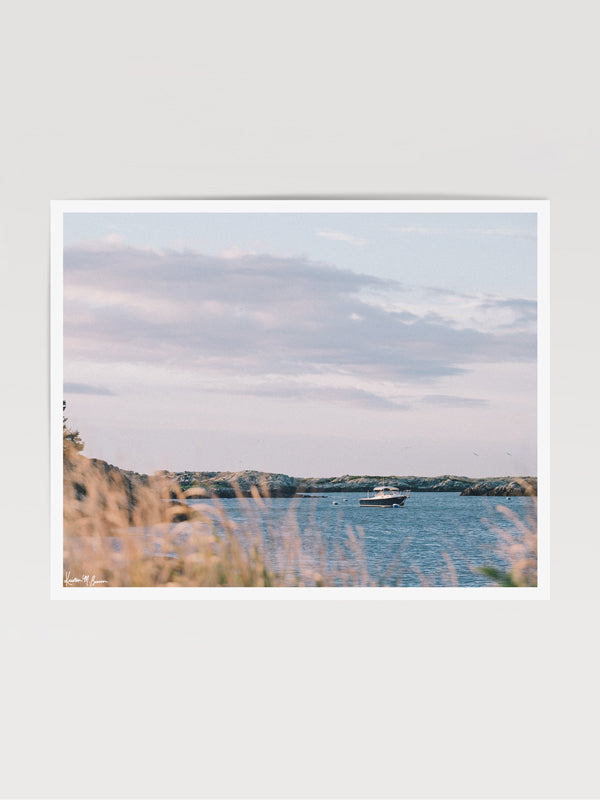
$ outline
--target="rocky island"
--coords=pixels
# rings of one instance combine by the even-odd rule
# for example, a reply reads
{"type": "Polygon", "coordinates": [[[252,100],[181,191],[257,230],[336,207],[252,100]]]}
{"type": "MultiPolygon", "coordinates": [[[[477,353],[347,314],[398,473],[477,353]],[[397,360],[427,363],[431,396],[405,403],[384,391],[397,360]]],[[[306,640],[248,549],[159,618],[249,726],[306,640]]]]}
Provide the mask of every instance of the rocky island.
{"type": "Polygon", "coordinates": [[[537,495],[537,478],[529,476],[525,477],[505,476],[501,477],[471,478],[465,476],[445,475],[431,477],[386,475],[368,476],[344,475],[339,477],[313,478],[294,477],[284,474],[247,470],[238,472],[163,472],[164,477],[176,482],[188,497],[233,497],[237,495],[251,496],[253,486],[260,492],[275,497],[282,497],[323,495],[341,492],[358,492],[365,493],[376,485],[383,484],[396,486],[400,489],[409,489],[413,492],[458,492],[464,496],[488,495],[493,496],[516,496],[528,494],[537,495]]]}

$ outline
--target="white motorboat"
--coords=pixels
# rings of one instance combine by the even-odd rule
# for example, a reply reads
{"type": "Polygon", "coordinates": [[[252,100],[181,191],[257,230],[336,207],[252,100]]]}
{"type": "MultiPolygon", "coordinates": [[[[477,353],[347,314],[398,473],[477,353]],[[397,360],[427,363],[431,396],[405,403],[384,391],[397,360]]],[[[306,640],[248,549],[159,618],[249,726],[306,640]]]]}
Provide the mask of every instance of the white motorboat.
{"type": "Polygon", "coordinates": [[[385,507],[404,506],[405,501],[410,495],[410,490],[401,490],[397,487],[383,485],[374,487],[372,491],[368,493],[367,497],[359,499],[359,506],[385,507]]]}

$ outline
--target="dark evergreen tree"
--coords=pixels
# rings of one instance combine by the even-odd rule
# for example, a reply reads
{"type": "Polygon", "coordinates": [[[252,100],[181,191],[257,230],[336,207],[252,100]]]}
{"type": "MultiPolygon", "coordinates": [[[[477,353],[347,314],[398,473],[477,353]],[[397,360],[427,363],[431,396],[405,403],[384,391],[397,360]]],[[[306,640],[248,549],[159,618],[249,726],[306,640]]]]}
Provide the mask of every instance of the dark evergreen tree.
{"type": "Polygon", "coordinates": [[[63,399],[63,456],[68,456],[76,452],[83,450],[84,444],[80,437],[79,431],[69,429],[67,426],[67,419],[65,415],[66,403],[63,399]]]}

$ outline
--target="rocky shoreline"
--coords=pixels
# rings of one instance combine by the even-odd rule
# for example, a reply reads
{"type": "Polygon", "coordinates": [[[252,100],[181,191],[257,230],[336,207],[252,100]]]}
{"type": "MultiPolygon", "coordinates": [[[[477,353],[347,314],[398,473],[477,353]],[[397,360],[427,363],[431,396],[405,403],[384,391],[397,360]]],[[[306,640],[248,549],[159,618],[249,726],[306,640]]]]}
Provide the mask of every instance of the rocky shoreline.
{"type": "Polygon", "coordinates": [[[66,533],[72,533],[86,530],[91,533],[113,529],[169,522],[186,521],[196,516],[196,512],[185,503],[176,485],[159,475],[150,476],[119,468],[99,459],[90,459],[78,453],[72,451],[65,454],[63,465],[63,519],[66,533]]]}
{"type": "Polygon", "coordinates": [[[80,454],[71,453],[64,461],[64,516],[66,529],[113,523],[118,519],[123,527],[167,521],[176,522],[188,520],[197,514],[183,498],[229,498],[237,496],[250,497],[258,491],[263,496],[317,499],[339,492],[359,492],[365,494],[376,485],[385,484],[417,492],[457,492],[464,496],[490,495],[497,496],[537,495],[537,478],[500,477],[476,479],[461,476],[445,475],[433,477],[403,476],[345,476],[324,478],[299,478],[283,474],[253,471],[231,472],[174,472],[162,471],[150,476],[119,468],[97,459],[89,459],[80,454]]]}
{"type": "Polygon", "coordinates": [[[479,478],[470,478],[465,476],[445,475],[431,477],[413,476],[346,476],[323,478],[301,478],[279,473],[271,473],[247,470],[238,472],[165,472],[160,474],[177,483],[188,496],[203,497],[215,496],[225,498],[241,495],[247,497],[252,495],[253,488],[265,496],[282,497],[324,495],[340,492],[366,492],[381,484],[391,485],[414,492],[458,492],[464,496],[508,496],[537,495],[537,478],[529,476],[523,477],[507,476],[479,478]]]}

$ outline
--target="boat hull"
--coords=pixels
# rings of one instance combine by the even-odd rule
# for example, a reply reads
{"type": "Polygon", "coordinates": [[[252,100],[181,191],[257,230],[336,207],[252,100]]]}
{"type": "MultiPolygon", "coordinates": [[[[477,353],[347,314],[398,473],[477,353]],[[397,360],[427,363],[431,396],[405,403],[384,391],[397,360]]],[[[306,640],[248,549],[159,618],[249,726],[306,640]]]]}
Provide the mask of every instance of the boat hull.
{"type": "Polygon", "coordinates": [[[375,507],[391,507],[395,505],[402,507],[408,495],[396,495],[398,496],[384,497],[374,497],[362,498],[358,501],[360,506],[375,507]]]}

